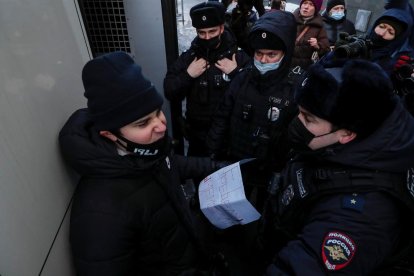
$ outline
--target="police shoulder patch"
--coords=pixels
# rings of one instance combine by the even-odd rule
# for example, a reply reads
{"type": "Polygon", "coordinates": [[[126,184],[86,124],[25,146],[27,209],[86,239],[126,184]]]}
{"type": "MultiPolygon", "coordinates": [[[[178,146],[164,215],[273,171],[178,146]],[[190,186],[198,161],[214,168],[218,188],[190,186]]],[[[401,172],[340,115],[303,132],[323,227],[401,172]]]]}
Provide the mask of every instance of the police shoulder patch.
{"type": "Polygon", "coordinates": [[[357,248],[353,240],[347,235],[343,233],[339,232],[330,232],[325,235],[324,240],[322,244],[322,259],[325,266],[328,270],[333,271],[339,270],[345,267],[350,263],[352,259],[355,254],[357,248]]]}

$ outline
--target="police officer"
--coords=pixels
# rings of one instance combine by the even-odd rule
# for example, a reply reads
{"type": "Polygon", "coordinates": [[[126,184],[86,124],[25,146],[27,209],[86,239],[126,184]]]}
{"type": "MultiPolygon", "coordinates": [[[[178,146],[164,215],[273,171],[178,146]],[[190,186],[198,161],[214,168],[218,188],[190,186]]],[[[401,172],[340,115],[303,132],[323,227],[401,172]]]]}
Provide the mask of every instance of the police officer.
{"type": "Polygon", "coordinates": [[[184,132],[189,143],[188,155],[195,156],[207,156],[208,152],[205,143],[205,138],[211,124],[211,118],[231,81],[240,69],[248,62],[249,58],[244,52],[237,49],[236,41],[230,32],[224,28],[225,9],[221,2],[207,1],[191,7],[190,13],[192,24],[196,29],[198,35],[192,42],[190,49],[180,55],[178,59],[168,70],[164,82],[164,89],[165,97],[171,101],[181,101],[186,99],[186,127],[184,132]]]}
{"type": "Polygon", "coordinates": [[[407,169],[414,165],[414,136],[414,120],[403,107],[392,91],[392,85],[387,75],[377,64],[362,60],[349,60],[342,67],[324,68],[319,64],[312,65],[305,75],[295,93],[295,99],[299,107],[300,113],[289,126],[289,136],[297,153],[283,171],[281,179],[275,183],[266,222],[268,232],[273,241],[268,241],[276,256],[267,271],[267,275],[369,275],[384,271],[384,267],[407,241],[404,235],[404,211],[409,210],[403,205],[413,199],[407,188],[407,169]]]}
{"type": "MultiPolygon", "coordinates": [[[[288,80],[289,67],[291,62],[295,36],[296,23],[291,13],[281,11],[263,14],[253,27],[249,37],[250,44],[255,50],[251,65],[236,76],[227,92],[223,101],[220,105],[207,138],[207,142],[209,149],[215,156],[236,161],[241,159],[254,157],[258,158],[258,167],[251,171],[249,179],[244,184],[260,186],[263,191],[271,171],[284,165],[285,147],[283,140],[289,123],[296,114],[297,110],[292,100],[292,87],[288,80]],[[260,169],[261,173],[257,173],[256,169],[260,169]]],[[[261,199],[255,199],[256,208],[262,206],[261,199]]],[[[247,192],[255,190],[246,186],[247,192]]]]}

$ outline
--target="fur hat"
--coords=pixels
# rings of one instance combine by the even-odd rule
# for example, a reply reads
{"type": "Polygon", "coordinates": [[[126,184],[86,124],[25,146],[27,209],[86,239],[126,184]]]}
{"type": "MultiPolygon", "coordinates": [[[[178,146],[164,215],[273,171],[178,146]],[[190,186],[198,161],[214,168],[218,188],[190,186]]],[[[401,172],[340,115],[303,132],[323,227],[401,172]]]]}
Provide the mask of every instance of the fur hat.
{"type": "MultiPolygon", "coordinates": [[[[311,0],[309,1],[313,2],[315,9],[315,16],[318,12],[319,13],[320,10],[322,5],[323,0],[311,0]]],[[[301,0],[299,7],[301,7],[301,6],[305,0],[301,0]]]]}
{"type": "Polygon", "coordinates": [[[377,26],[382,23],[384,23],[390,25],[394,28],[395,32],[395,38],[405,30],[405,23],[403,23],[394,18],[390,17],[382,17],[376,22],[376,26],[377,26]]]}
{"type": "Polygon", "coordinates": [[[248,39],[250,43],[251,48],[256,49],[260,49],[279,50],[286,51],[286,47],[281,39],[273,33],[262,30],[257,30],[250,33],[248,39]]]}
{"type": "Polygon", "coordinates": [[[395,104],[393,93],[392,84],[388,76],[377,64],[362,60],[350,60],[345,63],[343,67],[329,68],[324,68],[319,64],[315,64],[311,66],[298,86],[295,91],[295,101],[306,110],[315,115],[330,122],[335,126],[353,131],[361,138],[366,137],[375,131],[390,114],[394,108],[395,104]]]}
{"type": "Polygon", "coordinates": [[[194,6],[190,9],[190,15],[192,22],[192,26],[198,29],[205,28],[209,28],[217,26],[224,24],[225,20],[225,12],[226,10],[224,6],[221,2],[211,1],[207,1],[198,4],[194,6]]]}
{"type": "Polygon", "coordinates": [[[112,52],[98,57],[88,62],[84,67],[82,73],[82,78],[85,90],[84,96],[88,99],[87,105],[93,122],[98,130],[116,130],[148,114],[161,107],[163,103],[163,99],[157,92],[153,84],[142,75],[141,69],[127,53],[123,52],[112,52]]]}
{"type": "Polygon", "coordinates": [[[343,5],[345,8],[345,0],[328,0],[326,8],[326,12],[330,12],[330,10],[334,7],[338,5],[343,5]]]}

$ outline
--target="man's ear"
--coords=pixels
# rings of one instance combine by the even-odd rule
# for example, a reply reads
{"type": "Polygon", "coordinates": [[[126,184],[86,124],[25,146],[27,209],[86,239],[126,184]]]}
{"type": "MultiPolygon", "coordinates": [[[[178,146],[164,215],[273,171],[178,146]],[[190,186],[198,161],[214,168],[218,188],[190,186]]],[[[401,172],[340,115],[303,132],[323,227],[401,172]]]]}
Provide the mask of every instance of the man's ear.
{"type": "Polygon", "coordinates": [[[100,131],[99,134],[104,137],[105,137],[110,140],[114,142],[115,142],[119,139],[116,136],[109,131],[103,130],[105,131],[100,131]]]}
{"type": "Polygon", "coordinates": [[[354,132],[346,129],[340,129],[339,132],[339,143],[341,144],[345,144],[350,142],[354,140],[357,136],[358,135],[354,132]]]}
{"type": "Polygon", "coordinates": [[[220,27],[219,35],[222,35],[224,31],[225,27],[224,29],[224,25],[223,23],[220,27]]]}

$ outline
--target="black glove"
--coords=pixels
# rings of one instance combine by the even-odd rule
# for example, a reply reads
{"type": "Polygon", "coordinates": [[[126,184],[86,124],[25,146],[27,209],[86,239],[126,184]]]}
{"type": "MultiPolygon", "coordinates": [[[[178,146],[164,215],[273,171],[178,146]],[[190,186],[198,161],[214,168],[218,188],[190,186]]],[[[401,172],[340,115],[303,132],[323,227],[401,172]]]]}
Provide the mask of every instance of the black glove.
{"type": "Polygon", "coordinates": [[[232,164],[233,163],[235,162],[227,161],[219,161],[212,159],[212,166],[214,171],[216,171],[227,166],[232,164]]]}
{"type": "Polygon", "coordinates": [[[340,32],[338,36],[338,38],[336,42],[335,43],[335,48],[337,48],[343,45],[345,45],[349,43],[350,42],[349,39],[350,35],[346,32],[340,32]]]}

